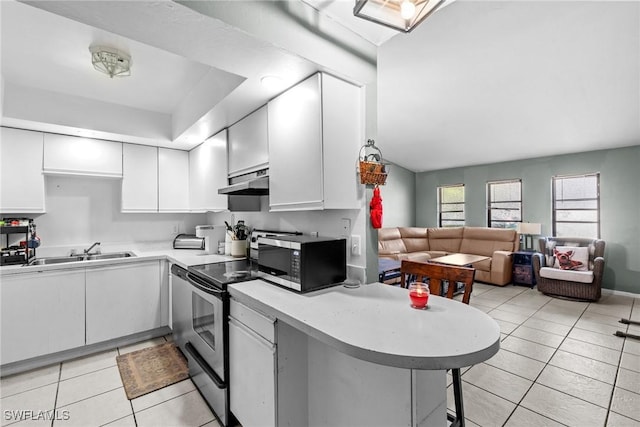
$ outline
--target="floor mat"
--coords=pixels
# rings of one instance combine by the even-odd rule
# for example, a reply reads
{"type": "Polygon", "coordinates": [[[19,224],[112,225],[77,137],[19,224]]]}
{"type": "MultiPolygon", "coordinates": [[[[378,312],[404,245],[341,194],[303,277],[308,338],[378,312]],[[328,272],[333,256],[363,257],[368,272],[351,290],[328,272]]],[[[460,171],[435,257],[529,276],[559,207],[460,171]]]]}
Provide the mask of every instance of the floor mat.
{"type": "Polygon", "coordinates": [[[126,394],[129,400],[157,390],[185,379],[189,377],[187,362],[181,352],[176,348],[174,343],[170,342],[153,347],[147,348],[115,357],[126,394]]]}

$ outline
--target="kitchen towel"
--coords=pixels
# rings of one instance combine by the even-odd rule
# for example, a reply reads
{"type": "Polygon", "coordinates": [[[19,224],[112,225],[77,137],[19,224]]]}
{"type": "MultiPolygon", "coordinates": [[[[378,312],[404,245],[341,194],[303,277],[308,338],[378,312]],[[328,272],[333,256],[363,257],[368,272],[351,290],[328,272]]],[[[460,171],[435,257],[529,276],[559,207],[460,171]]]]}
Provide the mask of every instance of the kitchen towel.
{"type": "Polygon", "coordinates": [[[117,363],[128,400],[130,400],[183,380],[189,377],[187,362],[179,350],[175,347],[174,343],[169,342],[160,345],[128,353],[116,357],[117,363]]]}

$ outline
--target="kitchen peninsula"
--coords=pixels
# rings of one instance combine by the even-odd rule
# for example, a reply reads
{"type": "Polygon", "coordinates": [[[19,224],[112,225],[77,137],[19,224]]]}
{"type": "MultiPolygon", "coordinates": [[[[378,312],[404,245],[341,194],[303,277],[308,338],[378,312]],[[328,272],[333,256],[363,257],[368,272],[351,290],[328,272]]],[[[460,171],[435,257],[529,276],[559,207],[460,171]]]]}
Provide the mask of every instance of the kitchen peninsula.
{"type": "MultiPolygon", "coordinates": [[[[243,424],[243,412],[250,420],[265,402],[264,396],[270,396],[261,415],[275,425],[393,425],[419,426],[446,425],[446,369],[457,368],[476,364],[492,357],[499,349],[500,332],[497,323],[483,312],[459,302],[432,296],[427,310],[417,310],[410,307],[406,289],[376,283],[361,286],[355,289],[338,286],[306,294],[298,294],[259,280],[230,285],[232,326],[235,312],[241,324],[244,318],[259,316],[268,320],[273,327],[271,331],[262,327],[248,332],[255,337],[271,334],[273,364],[275,373],[272,382],[256,381],[250,387],[273,388],[260,395],[259,401],[249,400],[244,407],[232,398],[232,410],[243,424]]],[[[252,359],[258,352],[240,351],[237,360],[234,356],[234,334],[231,334],[231,360],[236,363],[245,362],[243,369],[251,370],[252,359]]],[[[235,378],[232,366],[231,383],[236,384],[251,378],[235,378]]]]}

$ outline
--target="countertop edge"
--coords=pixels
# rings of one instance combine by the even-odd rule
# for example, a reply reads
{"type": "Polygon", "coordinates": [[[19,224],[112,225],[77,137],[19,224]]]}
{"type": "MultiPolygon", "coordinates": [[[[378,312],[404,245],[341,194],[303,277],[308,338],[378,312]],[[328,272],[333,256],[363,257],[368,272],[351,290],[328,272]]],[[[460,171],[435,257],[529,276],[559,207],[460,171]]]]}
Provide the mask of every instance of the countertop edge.
{"type": "Polygon", "coordinates": [[[174,250],[158,250],[152,251],[128,250],[136,256],[121,258],[117,258],[98,260],[91,260],[45,265],[35,265],[31,266],[19,265],[14,265],[2,266],[0,269],[0,276],[6,276],[40,272],[93,268],[104,267],[114,265],[118,265],[156,260],[166,260],[172,264],[176,264],[186,269],[193,265],[213,263],[235,260],[240,258],[208,254],[203,254],[198,251],[191,253],[184,253],[176,254],[174,250]]]}
{"type": "MultiPolygon", "coordinates": [[[[304,333],[326,344],[343,353],[359,359],[382,365],[400,368],[426,370],[442,370],[466,367],[488,360],[500,350],[500,334],[498,330],[496,341],[488,347],[473,353],[468,353],[457,356],[433,357],[424,358],[406,355],[385,353],[363,348],[338,339],[317,329],[300,319],[291,316],[269,305],[230,285],[229,290],[231,296],[239,302],[268,316],[282,321],[304,333]]],[[[272,285],[260,280],[268,286],[272,285]]]]}

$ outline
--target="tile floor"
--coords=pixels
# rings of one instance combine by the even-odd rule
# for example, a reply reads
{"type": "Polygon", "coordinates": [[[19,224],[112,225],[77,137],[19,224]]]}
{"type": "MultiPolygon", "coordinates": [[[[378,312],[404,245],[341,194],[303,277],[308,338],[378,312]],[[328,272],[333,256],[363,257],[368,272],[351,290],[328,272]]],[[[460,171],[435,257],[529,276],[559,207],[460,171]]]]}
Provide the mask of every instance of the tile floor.
{"type": "MultiPolygon", "coordinates": [[[[640,426],[640,341],[613,336],[615,330],[624,330],[639,335],[640,327],[623,325],[617,322],[622,317],[640,321],[640,299],[606,294],[596,305],[551,298],[527,287],[475,284],[471,305],[486,312],[500,324],[502,335],[501,350],[492,359],[464,370],[462,378],[467,426],[614,426],[623,427],[640,426]]],[[[102,426],[218,426],[213,415],[189,379],[130,401],[126,399],[115,361],[115,355],[166,342],[169,336],[70,361],[2,379],[0,383],[2,426],[102,426]],[[34,419],[19,419],[19,410],[31,410],[34,419]],[[41,413],[53,409],[53,420],[41,413]]],[[[449,386],[449,402],[454,402],[449,386]]]]}

